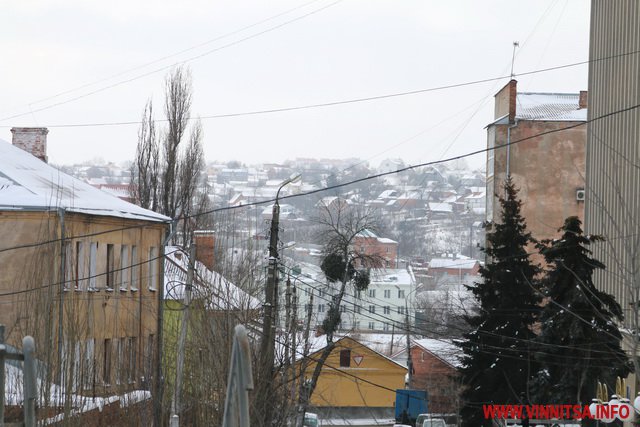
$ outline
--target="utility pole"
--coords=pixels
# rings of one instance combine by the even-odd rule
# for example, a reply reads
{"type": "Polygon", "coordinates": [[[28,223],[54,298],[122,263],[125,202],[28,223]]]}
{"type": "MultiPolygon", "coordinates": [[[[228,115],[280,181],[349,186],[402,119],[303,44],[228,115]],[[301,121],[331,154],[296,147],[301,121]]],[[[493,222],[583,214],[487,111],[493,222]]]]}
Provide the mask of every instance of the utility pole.
{"type": "Polygon", "coordinates": [[[280,213],[279,194],[284,186],[300,179],[299,173],[284,181],[278,189],[273,207],[270,231],[268,273],[265,294],[265,301],[263,313],[263,326],[260,353],[262,357],[260,376],[260,391],[257,397],[261,402],[263,418],[262,420],[265,427],[270,427],[272,423],[273,405],[271,404],[273,371],[275,359],[274,355],[275,343],[275,328],[278,305],[278,250],[279,214],[280,213]]]}
{"type": "Polygon", "coordinates": [[[307,358],[309,350],[309,339],[310,327],[313,311],[314,296],[312,292],[307,309],[307,317],[304,332],[304,336],[303,353],[300,364],[299,379],[298,405],[294,427],[303,427],[304,417],[306,410],[308,399],[307,397],[308,389],[306,382],[305,372],[308,364],[307,362],[307,358]]]}
{"type": "Polygon", "coordinates": [[[405,311],[406,333],[407,362],[408,373],[407,380],[407,389],[411,389],[412,387],[413,365],[411,353],[410,338],[410,329],[409,316],[408,305],[405,300],[405,311]]]}
{"type": "Polygon", "coordinates": [[[191,302],[191,295],[195,264],[195,245],[192,245],[189,252],[189,265],[187,273],[187,282],[184,291],[184,309],[181,321],[181,326],[178,344],[176,370],[176,375],[173,398],[171,408],[170,427],[179,427],[179,418],[181,411],[181,398],[183,374],[185,346],[189,317],[189,310],[191,302]]]}

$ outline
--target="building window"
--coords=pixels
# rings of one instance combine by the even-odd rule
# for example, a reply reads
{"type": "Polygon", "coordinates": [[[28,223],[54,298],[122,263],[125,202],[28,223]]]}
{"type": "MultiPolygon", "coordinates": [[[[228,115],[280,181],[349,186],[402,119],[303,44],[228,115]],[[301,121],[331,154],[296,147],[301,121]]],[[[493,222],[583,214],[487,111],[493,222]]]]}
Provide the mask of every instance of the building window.
{"type": "Polygon", "coordinates": [[[312,312],[313,308],[312,304],[306,304],[305,307],[305,309],[307,313],[312,312]]]}
{"type": "Polygon", "coordinates": [[[128,337],[127,341],[128,341],[127,345],[128,349],[127,355],[127,359],[125,367],[127,368],[127,379],[130,384],[135,382],[137,374],[136,370],[137,348],[137,337],[128,337]]]}
{"type": "Polygon", "coordinates": [[[359,305],[355,305],[354,308],[355,306],[355,312],[358,314],[362,313],[361,312],[361,308],[363,308],[359,305]]]}
{"type": "Polygon", "coordinates": [[[358,299],[361,299],[362,292],[359,290],[358,289],[355,293],[355,297],[358,299]]]}
{"type": "Polygon", "coordinates": [[[405,298],[405,291],[403,290],[398,290],[398,298],[405,298]]]}
{"type": "Polygon", "coordinates": [[[319,304],[318,307],[318,312],[323,313],[325,310],[325,305],[323,304],[319,304]]]}
{"type": "Polygon", "coordinates": [[[95,242],[90,243],[89,272],[89,290],[94,292],[97,288],[96,284],[97,282],[97,256],[98,244],[99,243],[95,242]]]}
{"type": "Polygon", "coordinates": [[[149,277],[150,275],[149,290],[152,291],[156,291],[158,283],[158,247],[150,247],[149,252],[149,266],[150,272],[149,277]]]}
{"type": "Polygon", "coordinates": [[[75,261],[74,265],[75,271],[75,290],[86,290],[86,285],[87,283],[85,279],[85,252],[83,242],[78,241],[76,244],[75,261]]]}
{"type": "Polygon", "coordinates": [[[375,322],[369,322],[368,327],[368,329],[373,330],[375,329],[375,322]]]}
{"type": "Polygon", "coordinates": [[[346,313],[346,306],[344,305],[340,305],[340,312],[342,313],[346,313]]]}
{"type": "Polygon", "coordinates": [[[388,290],[384,290],[384,298],[390,298],[391,296],[391,290],[387,289],[388,290]]]}
{"type": "Polygon", "coordinates": [[[340,367],[350,367],[351,355],[351,350],[349,349],[344,349],[340,351],[340,367]]]}
{"type": "Polygon", "coordinates": [[[369,305],[369,313],[375,313],[375,307],[376,309],[375,305],[369,305]]]}
{"type": "Polygon", "coordinates": [[[130,276],[129,267],[130,269],[129,247],[126,245],[122,245],[120,253],[120,270],[119,274],[120,280],[120,291],[127,291],[130,283],[128,279],[130,276]]]}
{"type": "Polygon", "coordinates": [[[359,330],[360,328],[360,321],[355,321],[354,324],[354,328],[355,330],[359,330]]]}
{"type": "Polygon", "coordinates": [[[398,314],[404,315],[405,313],[405,307],[403,306],[398,306],[397,311],[398,314]]]}
{"type": "Polygon", "coordinates": [[[130,279],[130,291],[138,291],[139,275],[140,267],[139,265],[138,248],[136,245],[132,245],[131,248],[130,279]]]}
{"type": "Polygon", "coordinates": [[[390,328],[389,324],[385,322],[384,324],[383,322],[383,330],[385,331],[389,331],[390,329],[390,328]]]}
{"type": "Polygon", "coordinates": [[[305,292],[305,296],[310,296],[310,292],[309,288],[305,288],[304,290],[305,292]]]}
{"type": "Polygon", "coordinates": [[[106,286],[107,290],[113,290],[115,281],[114,252],[114,244],[107,244],[106,259],[106,286]]]}
{"type": "Polygon", "coordinates": [[[103,348],[104,352],[103,357],[103,383],[107,386],[111,384],[111,364],[112,346],[111,348],[112,343],[111,339],[105,339],[103,348]]]}
{"type": "Polygon", "coordinates": [[[390,314],[390,306],[384,306],[383,309],[383,313],[386,314],[390,314]]]}
{"type": "Polygon", "coordinates": [[[369,297],[371,298],[375,298],[376,294],[376,290],[374,289],[370,289],[369,292],[369,297]]]}

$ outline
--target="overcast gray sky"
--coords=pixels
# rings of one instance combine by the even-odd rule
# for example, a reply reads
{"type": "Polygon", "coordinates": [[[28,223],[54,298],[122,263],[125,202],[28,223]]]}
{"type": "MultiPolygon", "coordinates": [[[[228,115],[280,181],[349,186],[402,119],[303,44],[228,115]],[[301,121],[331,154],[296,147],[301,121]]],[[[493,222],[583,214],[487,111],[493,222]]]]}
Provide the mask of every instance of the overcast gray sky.
{"type": "MultiPolygon", "coordinates": [[[[49,161],[64,165],[99,158],[109,161],[131,160],[135,151],[137,126],[53,127],[57,125],[138,121],[148,98],[152,97],[160,114],[164,78],[172,65],[186,61],[192,72],[194,90],[193,115],[207,116],[300,106],[412,91],[509,75],[513,41],[520,41],[515,64],[515,74],[588,60],[589,1],[583,0],[450,0],[318,0],[152,1],[22,0],[0,5],[0,139],[11,141],[10,126],[49,126],[49,161]]],[[[493,118],[493,95],[508,79],[493,82],[358,103],[267,114],[204,119],[204,147],[207,160],[239,160],[247,163],[276,162],[297,157],[362,158],[375,165],[387,157],[399,157],[411,164],[434,160],[486,147],[485,125],[493,118]]],[[[574,92],[587,89],[587,65],[519,77],[519,91],[574,92]]],[[[469,160],[474,167],[483,163],[483,155],[469,160]]]]}

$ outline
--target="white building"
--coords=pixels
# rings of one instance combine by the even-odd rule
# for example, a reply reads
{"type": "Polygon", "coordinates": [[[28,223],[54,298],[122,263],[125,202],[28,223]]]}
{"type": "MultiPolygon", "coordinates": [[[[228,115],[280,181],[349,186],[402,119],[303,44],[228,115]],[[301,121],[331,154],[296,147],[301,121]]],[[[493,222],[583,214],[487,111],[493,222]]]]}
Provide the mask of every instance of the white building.
{"type": "MultiPolygon", "coordinates": [[[[412,271],[403,269],[378,269],[371,271],[371,282],[367,290],[359,292],[349,286],[340,306],[341,314],[341,330],[346,331],[354,330],[359,331],[399,331],[405,328],[407,313],[407,309],[409,314],[409,322],[413,325],[416,282],[412,271]]],[[[339,284],[327,284],[326,280],[319,267],[307,264],[302,266],[302,274],[291,281],[298,296],[298,319],[303,324],[311,304],[312,311],[312,327],[321,325],[327,314],[334,295],[337,293],[339,284]],[[313,294],[313,303],[310,301],[313,294]]]]}

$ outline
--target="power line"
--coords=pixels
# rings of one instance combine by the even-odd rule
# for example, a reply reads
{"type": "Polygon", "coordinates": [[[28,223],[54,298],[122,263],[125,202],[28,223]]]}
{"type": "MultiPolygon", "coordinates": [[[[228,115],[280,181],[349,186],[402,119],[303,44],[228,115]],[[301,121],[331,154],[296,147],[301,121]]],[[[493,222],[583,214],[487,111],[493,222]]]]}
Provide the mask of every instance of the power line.
{"type": "MultiPolygon", "coordinates": [[[[571,125],[561,128],[549,130],[532,135],[500,145],[477,150],[460,155],[443,159],[411,165],[394,171],[380,173],[356,179],[351,181],[309,191],[279,197],[279,200],[302,197],[352,185],[358,183],[396,174],[423,167],[446,163],[457,160],[501,149],[543,136],[576,128],[612,116],[640,108],[640,104],[637,104],[571,125]]],[[[128,229],[150,227],[150,224],[141,224],[133,226],[129,226],[82,235],[73,235],[41,242],[0,249],[1,252],[28,247],[33,247],[58,242],[64,239],[70,239],[101,235],[128,229]]],[[[273,198],[267,200],[252,202],[237,206],[229,206],[212,209],[186,216],[182,216],[177,219],[191,219],[218,212],[228,211],[250,207],[274,203],[277,199],[273,198]]],[[[51,206],[51,210],[58,210],[58,207],[51,206]]]]}
{"type": "MultiPolygon", "coordinates": [[[[229,43],[225,45],[215,48],[182,61],[156,69],[128,79],[117,82],[112,84],[81,95],[36,109],[31,110],[27,112],[1,118],[0,121],[4,121],[42,111],[72,102],[136,80],[173,68],[201,58],[221,50],[270,32],[276,30],[289,24],[315,14],[332,6],[343,0],[338,0],[305,14],[289,20],[277,25],[235,41],[229,43]]],[[[52,127],[61,127],[59,126],[49,126],[52,127]]]]}
{"type": "MultiPolygon", "coordinates": [[[[464,87],[511,78],[510,74],[501,76],[421,89],[377,95],[365,97],[296,106],[267,109],[191,117],[187,120],[229,118],[234,117],[258,115],[336,106],[341,105],[374,101],[379,100],[464,87]]],[[[517,76],[524,76],[559,70],[587,64],[640,53],[640,50],[596,59],[577,62],[520,73],[517,76]]],[[[121,121],[119,122],[104,122],[48,125],[49,128],[64,128],[110,126],[139,125],[142,121],[121,121]]],[[[72,99],[28,112],[8,117],[0,118],[0,122],[14,118],[19,117],[71,102],[139,78],[136,77],[92,92],[72,99]]],[[[170,68],[170,66],[140,76],[141,77],[170,68]]],[[[157,119],[153,121],[157,123],[168,121],[167,119],[157,119]]],[[[4,128],[12,127],[5,124],[4,128]]],[[[178,63],[171,66],[182,64],[178,63]]]]}

